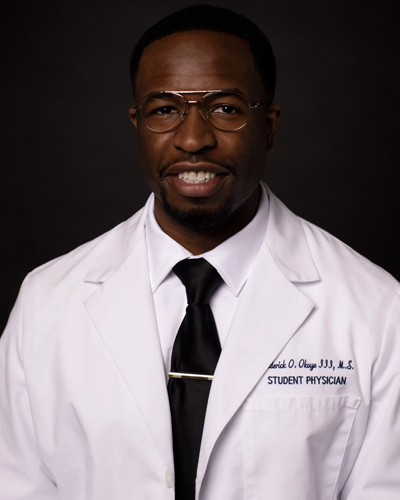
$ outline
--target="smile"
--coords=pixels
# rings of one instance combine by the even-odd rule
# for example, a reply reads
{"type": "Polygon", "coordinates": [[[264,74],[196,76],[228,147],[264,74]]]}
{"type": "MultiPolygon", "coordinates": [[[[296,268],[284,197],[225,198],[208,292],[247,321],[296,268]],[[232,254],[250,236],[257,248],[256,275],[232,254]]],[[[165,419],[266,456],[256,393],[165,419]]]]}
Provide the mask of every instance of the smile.
{"type": "Polygon", "coordinates": [[[205,168],[201,170],[196,170],[196,166],[193,170],[189,167],[187,169],[172,173],[168,173],[166,180],[167,184],[178,194],[186,198],[196,197],[207,197],[211,196],[224,187],[226,183],[231,176],[227,173],[219,171],[215,172],[205,168]]]}
{"type": "Polygon", "coordinates": [[[192,184],[205,183],[214,178],[215,177],[215,173],[207,171],[206,172],[202,171],[197,172],[191,171],[183,171],[185,172],[180,172],[178,175],[179,179],[183,180],[187,183],[192,184]]]}

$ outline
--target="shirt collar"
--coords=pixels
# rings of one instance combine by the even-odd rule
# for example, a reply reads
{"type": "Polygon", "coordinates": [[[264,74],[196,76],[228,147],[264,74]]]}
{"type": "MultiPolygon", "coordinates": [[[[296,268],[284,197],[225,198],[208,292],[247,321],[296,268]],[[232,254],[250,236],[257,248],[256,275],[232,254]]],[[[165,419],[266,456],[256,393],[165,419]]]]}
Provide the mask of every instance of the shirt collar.
{"type": "Polygon", "coordinates": [[[269,208],[268,196],[264,186],[260,184],[261,190],[260,203],[255,217],[240,231],[213,249],[201,255],[195,256],[161,230],[154,216],[154,195],[152,195],[149,204],[145,230],[151,288],[154,293],[163,281],[169,274],[176,263],[186,258],[198,258],[202,257],[212,264],[218,271],[225,282],[235,296],[239,294],[247,279],[266,232],[269,208]]]}

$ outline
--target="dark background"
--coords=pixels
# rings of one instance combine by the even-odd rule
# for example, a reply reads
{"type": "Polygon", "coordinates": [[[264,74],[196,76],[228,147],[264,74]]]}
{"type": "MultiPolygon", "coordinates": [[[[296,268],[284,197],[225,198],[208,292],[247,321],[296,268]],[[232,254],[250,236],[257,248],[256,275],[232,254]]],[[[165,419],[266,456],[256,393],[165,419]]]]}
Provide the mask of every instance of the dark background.
{"type": "MultiPolygon", "coordinates": [[[[72,0],[64,1],[1,1],[1,150],[1,266],[0,329],[4,326],[24,275],[37,266],[64,253],[104,232],[133,214],[146,200],[149,191],[141,179],[136,157],[135,133],[127,112],[132,103],[128,67],[131,50],[143,31],[168,13],[196,2],[184,1],[72,0]]],[[[278,80],[276,101],[283,105],[284,115],[277,133],[275,148],[268,159],[264,178],[276,194],[296,213],[324,228],[400,279],[399,198],[399,45],[398,40],[399,12],[396,1],[320,0],[277,0],[264,2],[228,0],[210,3],[231,8],[255,21],[271,40],[278,62],[278,80]]]]}

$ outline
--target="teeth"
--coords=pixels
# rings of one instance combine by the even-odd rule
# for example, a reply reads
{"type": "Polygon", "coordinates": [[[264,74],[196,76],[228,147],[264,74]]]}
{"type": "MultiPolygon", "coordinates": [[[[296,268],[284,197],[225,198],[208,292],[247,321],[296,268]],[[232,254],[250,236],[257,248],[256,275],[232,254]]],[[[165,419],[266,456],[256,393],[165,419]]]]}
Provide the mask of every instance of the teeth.
{"type": "Polygon", "coordinates": [[[201,171],[199,172],[195,172],[191,171],[189,172],[185,171],[178,174],[179,179],[183,180],[189,183],[203,183],[215,177],[215,173],[201,171]]]}

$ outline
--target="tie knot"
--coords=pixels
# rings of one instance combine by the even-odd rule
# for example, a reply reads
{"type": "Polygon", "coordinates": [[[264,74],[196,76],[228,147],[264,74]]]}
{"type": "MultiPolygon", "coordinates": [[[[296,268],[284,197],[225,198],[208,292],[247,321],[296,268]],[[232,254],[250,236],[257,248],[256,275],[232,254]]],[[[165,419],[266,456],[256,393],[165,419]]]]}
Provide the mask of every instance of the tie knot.
{"type": "Polygon", "coordinates": [[[218,272],[209,262],[202,258],[197,259],[186,259],[179,262],[173,267],[173,271],[185,286],[186,290],[188,304],[199,303],[207,304],[209,301],[212,294],[222,282],[222,278],[218,272]]]}

